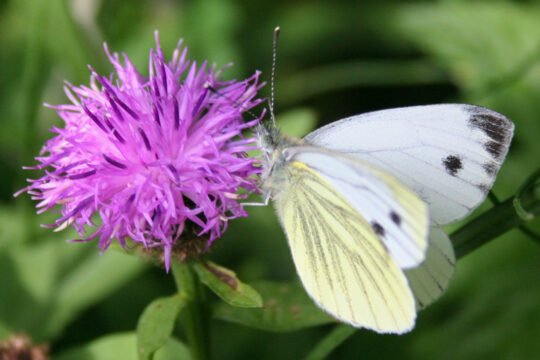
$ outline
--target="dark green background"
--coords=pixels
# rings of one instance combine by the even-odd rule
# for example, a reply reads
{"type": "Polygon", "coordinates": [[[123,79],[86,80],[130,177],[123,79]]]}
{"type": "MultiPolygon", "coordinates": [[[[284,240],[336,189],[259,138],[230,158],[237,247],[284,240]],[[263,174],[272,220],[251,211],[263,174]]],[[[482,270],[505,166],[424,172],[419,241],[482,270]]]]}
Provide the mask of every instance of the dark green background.
{"type": "MultiPolygon", "coordinates": [[[[39,342],[50,342],[52,353],[71,360],[67,350],[82,347],[100,337],[134,330],[140,313],[153,298],[174,293],[174,282],[165,272],[118,253],[98,254],[97,243],[73,244],[64,242],[75,235],[69,230],[59,233],[39,228],[39,224],[52,222],[52,214],[35,216],[27,194],[13,200],[12,193],[25,185],[24,178],[39,175],[19,168],[32,163],[43,142],[52,135],[46,129],[61,122],[53,110],[42,107],[43,102],[58,104],[68,101],[62,93],[63,79],[76,84],[88,84],[90,64],[104,75],[112,71],[101,48],[105,40],[112,51],[125,51],[144,75],[147,71],[148,51],[153,45],[153,30],[158,29],[165,52],[170,55],[179,37],[184,37],[191,58],[200,62],[206,59],[221,66],[233,61],[235,65],[224,73],[224,78],[245,78],[258,69],[263,71],[263,80],[270,81],[272,29],[279,24],[282,29],[278,53],[276,96],[278,119],[287,132],[300,136],[320,124],[362,112],[389,107],[446,102],[465,102],[490,107],[510,117],[517,126],[512,148],[495,185],[495,193],[502,198],[511,196],[540,163],[540,1],[337,1],[333,2],[220,0],[199,1],[106,0],[102,1],[2,0],[0,4],[0,168],[0,339],[13,332],[28,334],[39,342]]],[[[384,336],[361,330],[330,356],[334,359],[532,359],[540,357],[540,247],[516,229],[460,260],[448,294],[420,315],[414,332],[403,336],[384,336]]],[[[247,282],[263,279],[297,281],[286,242],[271,208],[252,208],[252,217],[233,221],[227,234],[214,245],[210,258],[234,270],[247,282]]],[[[212,321],[212,350],[216,359],[297,359],[306,354],[333,326],[324,326],[288,333],[263,332],[220,321],[212,321]]],[[[260,94],[267,97],[270,88],[265,87],[260,94]]],[[[540,230],[538,220],[530,226],[540,230]]],[[[104,359],[88,355],[83,359],[104,359]]]]}

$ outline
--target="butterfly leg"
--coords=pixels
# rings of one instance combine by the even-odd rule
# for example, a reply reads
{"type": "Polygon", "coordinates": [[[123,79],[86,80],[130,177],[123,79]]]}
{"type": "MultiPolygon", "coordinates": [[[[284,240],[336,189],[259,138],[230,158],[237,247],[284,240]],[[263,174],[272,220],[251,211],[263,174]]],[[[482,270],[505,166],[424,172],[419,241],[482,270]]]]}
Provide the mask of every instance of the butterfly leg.
{"type": "Polygon", "coordinates": [[[268,205],[270,200],[271,194],[272,193],[268,192],[264,194],[264,198],[263,202],[247,202],[239,204],[243,207],[252,206],[266,206],[268,205]]]}

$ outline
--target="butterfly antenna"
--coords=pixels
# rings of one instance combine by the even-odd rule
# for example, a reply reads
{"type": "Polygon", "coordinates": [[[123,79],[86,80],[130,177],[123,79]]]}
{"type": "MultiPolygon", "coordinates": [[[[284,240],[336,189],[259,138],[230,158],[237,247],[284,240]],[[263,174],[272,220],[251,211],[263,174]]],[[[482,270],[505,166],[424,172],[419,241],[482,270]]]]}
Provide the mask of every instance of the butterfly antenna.
{"type": "Polygon", "coordinates": [[[220,96],[228,100],[234,105],[240,108],[251,116],[255,119],[259,117],[253,112],[238,102],[232,99],[215,88],[209,83],[211,82],[206,82],[203,86],[211,92],[220,96]]]}
{"type": "Polygon", "coordinates": [[[280,28],[278,25],[274,30],[273,40],[272,59],[271,82],[271,91],[270,102],[269,106],[270,114],[274,126],[276,126],[275,114],[274,113],[275,95],[274,97],[275,89],[275,76],[277,57],[277,45],[280,28]]]}

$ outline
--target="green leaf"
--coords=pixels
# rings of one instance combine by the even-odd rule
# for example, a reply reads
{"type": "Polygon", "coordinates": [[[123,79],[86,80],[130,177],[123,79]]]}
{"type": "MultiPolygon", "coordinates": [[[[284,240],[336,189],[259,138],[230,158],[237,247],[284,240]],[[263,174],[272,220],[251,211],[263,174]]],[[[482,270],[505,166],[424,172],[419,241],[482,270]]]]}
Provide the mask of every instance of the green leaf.
{"type": "Polygon", "coordinates": [[[214,317],[223,320],[244,325],[251,327],[269,331],[282,332],[293,331],[308,327],[329,323],[334,321],[334,319],[319,309],[313,301],[299,284],[271,282],[258,282],[253,285],[262,295],[264,300],[264,308],[260,309],[246,309],[233,307],[223,303],[219,304],[214,310],[214,317]]]}
{"type": "Polygon", "coordinates": [[[185,306],[186,302],[185,297],[177,294],[169,297],[160,298],[155,300],[147,306],[139,320],[137,328],[137,346],[139,355],[139,359],[153,359],[152,355],[160,348],[166,344],[170,337],[181,309],[185,306]]]}
{"type": "MultiPolygon", "coordinates": [[[[57,307],[57,299],[59,279],[63,274],[65,262],[73,259],[75,254],[71,251],[74,247],[60,241],[51,239],[42,239],[42,241],[31,244],[25,244],[15,243],[11,246],[0,250],[0,272],[2,276],[0,283],[0,321],[5,328],[13,332],[22,330],[36,340],[51,339],[54,335],[50,329],[52,318],[61,308],[57,307]]],[[[76,250],[85,248],[79,247],[76,250]]]]}
{"type": "Polygon", "coordinates": [[[163,347],[156,351],[154,356],[154,360],[168,360],[172,359],[185,360],[191,360],[192,358],[191,353],[189,349],[185,344],[174,338],[171,338],[163,347]]]}
{"type": "MultiPolygon", "coordinates": [[[[126,360],[137,360],[137,337],[135,333],[119,333],[117,334],[107,335],[82,346],[62,353],[54,357],[57,360],[115,360],[119,359],[126,360]]],[[[155,353],[154,360],[167,360],[171,359],[190,360],[191,358],[189,350],[183,343],[175,339],[170,339],[164,346],[155,353]]]]}
{"type": "Polygon", "coordinates": [[[57,305],[47,325],[47,329],[53,334],[57,334],[83,309],[100,301],[137,276],[148,267],[147,263],[139,258],[109,251],[103,255],[95,252],[76,267],[70,270],[69,274],[59,283],[55,300],[57,305]]]}
{"type": "Polygon", "coordinates": [[[52,233],[40,230],[36,222],[50,223],[48,219],[38,219],[34,216],[28,218],[23,208],[10,210],[15,215],[9,216],[10,207],[0,209],[0,218],[14,218],[10,225],[6,220],[0,228],[0,271],[4,281],[0,281],[0,321],[4,328],[14,331],[23,331],[37,341],[50,341],[56,338],[75,317],[87,307],[95,305],[141,274],[149,266],[137,258],[108,252],[101,256],[93,244],[70,244],[63,241],[77,236],[73,230],[67,230],[61,233],[52,233]]]}
{"type": "Polygon", "coordinates": [[[540,9],[536,6],[525,6],[508,2],[477,2],[473,4],[466,2],[422,3],[407,4],[396,8],[396,16],[393,20],[398,32],[418,44],[423,50],[437,58],[438,61],[451,69],[454,77],[460,85],[469,88],[487,84],[511,72],[527,58],[538,53],[538,45],[540,9]]]}
{"type": "Polygon", "coordinates": [[[263,301],[261,296],[255,289],[239,280],[234,272],[209,261],[205,262],[195,263],[193,266],[199,277],[202,283],[206,285],[217,295],[226,302],[231,305],[238,307],[246,307],[250,308],[263,306],[263,301]]]}
{"type": "Polygon", "coordinates": [[[136,360],[137,358],[136,347],[136,335],[133,333],[122,333],[104,336],[82,346],[62,353],[54,358],[58,360],[113,360],[117,359],[136,360]]]}

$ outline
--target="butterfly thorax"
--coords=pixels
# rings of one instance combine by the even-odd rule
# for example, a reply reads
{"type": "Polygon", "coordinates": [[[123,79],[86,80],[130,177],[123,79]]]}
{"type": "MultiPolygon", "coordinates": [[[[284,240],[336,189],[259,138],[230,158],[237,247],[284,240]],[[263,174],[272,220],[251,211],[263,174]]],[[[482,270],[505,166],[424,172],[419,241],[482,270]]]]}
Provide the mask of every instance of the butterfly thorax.
{"type": "Polygon", "coordinates": [[[264,195],[272,198],[279,193],[281,188],[283,188],[283,183],[287,180],[286,176],[285,166],[291,159],[294,153],[293,148],[300,146],[304,146],[307,144],[303,140],[281,133],[277,127],[270,123],[262,123],[257,126],[256,132],[262,153],[262,165],[263,169],[262,178],[262,187],[264,195]]]}

